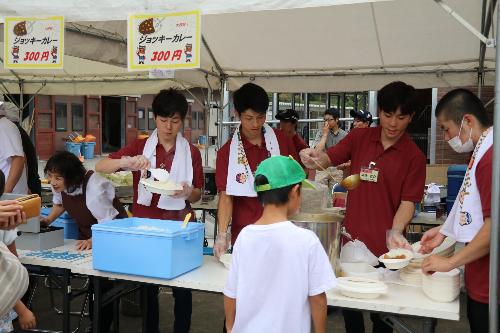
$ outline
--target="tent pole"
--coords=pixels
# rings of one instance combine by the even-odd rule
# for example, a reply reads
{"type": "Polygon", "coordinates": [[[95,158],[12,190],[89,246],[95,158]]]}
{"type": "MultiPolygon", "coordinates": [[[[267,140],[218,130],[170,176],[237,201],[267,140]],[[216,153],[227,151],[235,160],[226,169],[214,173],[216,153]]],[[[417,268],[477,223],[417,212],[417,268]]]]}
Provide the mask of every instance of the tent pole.
{"type": "Polygon", "coordinates": [[[8,89],[3,83],[4,82],[0,82],[0,84],[4,89],[5,90],[4,93],[9,101],[15,105],[15,106],[19,108],[19,107],[18,103],[11,98],[11,94],[8,89]]]}
{"type": "Polygon", "coordinates": [[[225,77],[225,74],[222,68],[216,59],[214,55],[203,34],[202,35],[202,42],[205,47],[206,48],[208,53],[221,77],[225,77]]]}
{"type": "MultiPolygon", "coordinates": [[[[492,25],[493,19],[493,13],[496,6],[497,0],[491,0],[487,10],[487,14],[485,18],[485,14],[484,9],[486,0],[483,0],[483,12],[482,31],[481,31],[484,36],[488,36],[492,25]]],[[[484,65],[486,48],[486,44],[483,42],[481,42],[480,45],[479,63],[478,70],[478,95],[481,99],[482,89],[484,85],[484,65]]]]}
{"type": "Polygon", "coordinates": [[[209,149],[210,145],[209,140],[210,142],[208,130],[210,122],[210,117],[213,98],[213,91],[208,81],[208,78],[206,78],[208,85],[208,89],[207,102],[206,100],[208,107],[204,107],[205,119],[204,117],[205,123],[204,125],[205,129],[206,140],[205,147],[205,166],[209,167],[209,149]]]}
{"type": "Polygon", "coordinates": [[[489,47],[494,47],[495,40],[488,38],[479,31],[466,20],[456,12],[449,6],[441,0],[434,0],[440,7],[454,18],[463,26],[484,43],[489,47]]]}
{"type": "Polygon", "coordinates": [[[224,106],[227,102],[225,99],[226,95],[225,93],[226,87],[226,83],[225,79],[221,79],[220,84],[220,101],[221,101],[219,109],[218,107],[217,118],[217,147],[219,150],[221,146],[222,148],[222,132],[223,128],[222,123],[222,117],[224,106]]]}
{"type": "MultiPolygon", "coordinates": [[[[500,211],[500,168],[493,167],[492,175],[492,201],[490,247],[490,261],[489,284],[489,333],[498,333],[498,294],[499,252],[499,236],[500,227],[499,223],[500,211]]],[[[500,33],[498,33],[498,29],[500,22],[500,15],[497,15],[496,53],[495,92],[494,121],[493,166],[497,166],[500,165],[500,61],[499,63],[500,52],[499,48],[500,42],[500,33]]],[[[497,5],[497,13],[499,13],[500,5],[497,5]]]]}
{"type": "MultiPolygon", "coordinates": [[[[24,83],[22,79],[19,83],[20,95],[19,104],[19,108],[20,110],[18,112],[20,111],[21,113],[24,108],[24,83]]],[[[19,119],[23,120],[22,119],[22,114],[19,114],[19,119]]]]}
{"type": "Polygon", "coordinates": [[[436,150],[437,132],[436,134],[437,122],[436,117],[434,117],[434,112],[437,105],[438,99],[438,89],[436,88],[432,88],[432,99],[431,118],[430,139],[430,154],[429,158],[430,160],[430,164],[436,164],[436,150]]]}

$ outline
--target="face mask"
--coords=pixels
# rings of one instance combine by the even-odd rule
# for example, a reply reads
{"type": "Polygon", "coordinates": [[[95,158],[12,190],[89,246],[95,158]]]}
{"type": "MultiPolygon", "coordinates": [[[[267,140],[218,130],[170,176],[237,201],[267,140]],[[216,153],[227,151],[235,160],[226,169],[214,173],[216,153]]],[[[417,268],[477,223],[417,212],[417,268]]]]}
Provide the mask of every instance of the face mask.
{"type": "Polygon", "coordinates": [[[453,150],[458,153],[466,153],[470,152],[474,149],[474,145],[471,138],[472,133],[472,129],[470,130],[470,134],[468,140],[464,143],[462,143],[460,139],[460,135],[462,128],[463,124],[463,120],[462,118],[461,126],[459,132],[459,134],[448,141],[448,143],[453,150]]]}

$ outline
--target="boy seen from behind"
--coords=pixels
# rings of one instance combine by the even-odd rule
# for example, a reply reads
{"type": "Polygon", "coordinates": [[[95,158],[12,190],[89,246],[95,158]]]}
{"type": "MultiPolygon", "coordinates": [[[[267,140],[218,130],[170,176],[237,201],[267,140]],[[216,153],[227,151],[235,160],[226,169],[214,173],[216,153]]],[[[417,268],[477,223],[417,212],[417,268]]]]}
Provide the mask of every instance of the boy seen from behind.
{"type": "Polygon", "coordinates": [[[316,235],[312,232],[294,225],[289,218],[299,211],[301,199],[300,192],[303,183],[308,186],[305,173],[300,164],[290,157],[274,156],[263,161],[258,167],[255,174],[255,187],[259,200],[264,207],[263,214],[254,224],[246,226],[241,232],[233,248],[232,264],[224,291],[224,301],[227,331],[235,333],[248,332],[311,332],[311,317],[315,333],[326,333],[327,302],[325,292],[336,285],[336,279],[325,251],[316,235]]]}

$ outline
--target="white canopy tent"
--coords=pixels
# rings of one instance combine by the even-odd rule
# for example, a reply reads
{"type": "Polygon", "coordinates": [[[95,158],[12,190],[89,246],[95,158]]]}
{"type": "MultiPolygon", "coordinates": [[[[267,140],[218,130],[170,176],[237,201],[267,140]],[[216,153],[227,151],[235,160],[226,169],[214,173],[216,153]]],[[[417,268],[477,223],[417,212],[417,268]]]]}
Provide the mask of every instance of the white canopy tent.
{"type": "MultiPolygon", "coordinates": [[[[210,87],[215,88],[219,82],[224,82],[231,91],[247,81],[253,81],[273,92],[317,92],[375,90],[392,80],[402,80],[419,88],[465,86],[481,84],[496,84],[494,166],[500,164],[500,72],[494,79],[495,56],[493,49],[488,49],[481,55],[479,38],[439,6],[446,3],[477,31],[489,31],[487,10],[497,8],[496,0],[390,0],[386,1],[348,0],[288,0],[274,1],[242,0],[238,1],[212,0],[188,1],[174,0],[167,2],[160,0],[55,0],[47,1],[25,0],[9,1],[3,0],[0,4],[0,20],[7,16],[64,15],[67,23],[65,71],[0,71],[0,81],[12,92],[36,93],[44,83],[44,93],[71,94],[120,94],[155,93],[159,88],[173,85],[210,87]],[[202,13],[202,32],[205,42],[202,49],[201,70],[177,71],[174,80],[146,80],[147,73],[126,73],[125,20],[129,13],[148,12],[171,12],[200,9],[202,13]]],[[[494,168],[493,177],[490,282],[490,332],[498,332],[498,267],[500,180],[500,168],[494,168]]],[[[489,16],[490,21],[500,23],[500,18],[489,16]]]]}
{"type": "MultiPolygon", "coordinates": [[[[273,2],[243,1],[200,1],[195,3],[183,1],[97,1],[58,0],[42,3],[30,0],[19,0],[14,3],[0,4],[0,15],[22,16],[37,15],[64,15],[67,23],[65,71],[16,71],[18,78],[8,71],[0,71],[0,80],[11,82],[9,89],[19,89],[16,81],[23,80],[25,93],[35,92],[39,86],[30,83],[47,82],[42,93],[73,94],[122,94],[155,93],[158,88],[177,84],[166,80],[148,81],[148,73],[126,72],[126,16],[133,12],[150,12],[177,11],[198,8],[202,11],[202,32],[205,42],[202,48],[201,70],[176,71],[175,80],[183,83],[186,87],[201,86],[216,88],[220,79],[226,79],[230,91],[251,80],[274,92],[315,92],[375,90],[392,80],[402,80],[420,88],[476,85],[478,81],[479,53],[479,40],[433,0],[356,1],[277,1],[273,2]],[[103,68],[98,62],[114,65],[103,68]]],[[[477,30],[481,30],[482,0],[444,0],[477,30]]],[[[494,51],[487,48],[484,64],[484,83],[493,84],[494,51]]]]}

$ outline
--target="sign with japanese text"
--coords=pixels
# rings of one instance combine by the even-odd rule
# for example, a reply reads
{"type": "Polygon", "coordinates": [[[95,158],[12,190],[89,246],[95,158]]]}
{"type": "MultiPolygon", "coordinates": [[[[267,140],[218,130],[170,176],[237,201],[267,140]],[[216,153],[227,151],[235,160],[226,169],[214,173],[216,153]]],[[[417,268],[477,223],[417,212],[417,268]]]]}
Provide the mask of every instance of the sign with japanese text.
{"type": "Polygon", "coordinates": [[[129,70],[169,69],[177,69],[200,68],[200,38],[201,34],[200,17],[200,11],[185,12],[165,14],[141,14],[129,16],[128,25],[128,66],[129,70]]]}
{"type": "Polygon", "coordinates": [[[54,16],[52,17],[39,18],[33,17],[6,17],[4,27],[4,67],[11,69],[46,69],[63,68],[64,40],[64,16],[54,16]]]}

